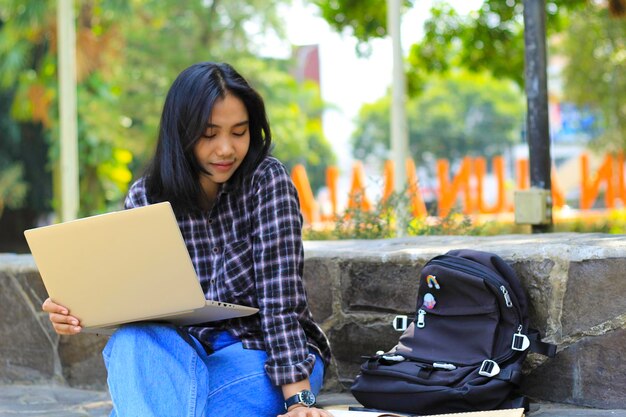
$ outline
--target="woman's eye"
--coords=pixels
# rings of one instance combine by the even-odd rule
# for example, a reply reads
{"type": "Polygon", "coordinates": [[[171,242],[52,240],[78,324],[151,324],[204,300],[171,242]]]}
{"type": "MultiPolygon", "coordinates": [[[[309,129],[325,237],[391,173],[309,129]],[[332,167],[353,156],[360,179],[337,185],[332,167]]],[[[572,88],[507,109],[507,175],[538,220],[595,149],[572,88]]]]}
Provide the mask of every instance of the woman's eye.
{"type": "Polygon", "coordinates": [[[247,130],[243,130],[245,131],[237,132],[233,132],[233,135],[239,137],[244,136],[247,132],[247,130]]]}
{"type": "Polygon", "coordinates": [[[216,135],[215,133],[208,132],[203,135],[203,138],[211,139],[217,136],[216,135]]]}

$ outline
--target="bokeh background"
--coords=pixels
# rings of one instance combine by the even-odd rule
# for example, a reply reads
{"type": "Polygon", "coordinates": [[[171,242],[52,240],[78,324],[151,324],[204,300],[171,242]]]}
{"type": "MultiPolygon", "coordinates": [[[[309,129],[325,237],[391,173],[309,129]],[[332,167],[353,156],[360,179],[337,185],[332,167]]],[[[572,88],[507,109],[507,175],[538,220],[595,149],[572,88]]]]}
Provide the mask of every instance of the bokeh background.
{"type": "MultiPolygon", "coordinates": [[[[312,192],[322,207],[328,199],[327,169],[338,167],[340,207],[346,206],[355,160],[366,168],[365,189],[373,202],[381,196],[385,160],[389,160],[391,49],[387,25],[387,3],[383,0],[244,0],[75,0],[80,198],[79,217],[119,209],[130,182],[139,176],[152,154],[163,100],[173,78],[191,63],[208,60],[229,62],[248,78],[265,98],[276,144],[273,153],[291,169],[304,165],[312,192]]],[[[434,217],[438,190],[435,161],[445,159],[455,171],[466,157],[485,157],[490,171],[492,157],[504,156],[511,190],[515,185],[515,160],[528,156],[525,140],[524,50],[522,0],[407,0],[403,2],[402,35],[408,96],[406,104],[410,150],[425,202],[434,217]]],[[[60,198],[57,39],[56,0],[0,0],[0,251],[26,252],[22,230],[58,221],[60,198]]],[[[626,145],[626,2],[622,0],[550,0],[546,2],[550,128],[553,163],[569,209],[580,209],[580,154],[589,153],[595,170],[607,153],[619,155],[626,145]]],[[[624,206],[623,160],[616,159],[622,168],[615,209],[624,206]]],[[[495,181],[488,175],[485,192],[487,201],[496,198],[495,181]]],[[[599,185],[596,208],[605,209],[606,186],[599,185]]],[[[380,218],[385,208],[372,207],[373,218],[380,218]]],[[[604,217],[621,219],[619,212],[604,217]]],[[[386,237],[387,231],[369,237],[386,237]]],[[[614,226],[603,224],[603,232],[614,226]]]]}

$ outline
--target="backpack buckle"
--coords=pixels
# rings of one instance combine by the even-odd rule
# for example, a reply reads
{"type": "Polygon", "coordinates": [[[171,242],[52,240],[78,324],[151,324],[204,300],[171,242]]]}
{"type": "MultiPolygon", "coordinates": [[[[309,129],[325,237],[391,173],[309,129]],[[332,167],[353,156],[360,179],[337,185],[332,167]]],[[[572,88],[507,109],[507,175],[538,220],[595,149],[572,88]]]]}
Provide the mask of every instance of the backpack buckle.
{"type": "Polygon", "coordinates": [[[495,361],[491,360],[484,360],[481,365],[479,372],[478,371],[479,375],[487,377],[492,377],[496,375],[500,372],[500,368],[499,366],[495,361]]]}
{"type": "Polygon", "coordinates": [[[513,335],[513,339],[511,349],[513,350],[520,351],[524,351],[530,347],[530,342],[529,338],[525,335],[520,333],[517,333],[513,335]]]}
{"type": "Polygon", "coordinates": [[[393,328],[397,331],[403,332],[404,331],[408,328],[409,321],[407,316],[405,315],[397,315],[393,320],[392,324],[393,328]]]}

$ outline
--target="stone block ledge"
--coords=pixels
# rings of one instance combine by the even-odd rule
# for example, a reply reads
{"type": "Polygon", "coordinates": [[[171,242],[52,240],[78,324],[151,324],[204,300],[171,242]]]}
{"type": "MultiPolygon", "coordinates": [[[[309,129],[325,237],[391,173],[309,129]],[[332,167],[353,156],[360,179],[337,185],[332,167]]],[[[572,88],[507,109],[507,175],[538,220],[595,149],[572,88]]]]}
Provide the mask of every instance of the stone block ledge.
{"type": "MultiPolygon", "coordinates": [[[[530,302],[531,325],[541,331],[545,340],[558,344],[557,357],[550,359],[531,354],[526,364],[527,373],[522,389],[530,397],[538,400],[609,409],[626,409],[626,362],[621,359],[626,340],[626,235],[567,234],[512,235],[488,237],[436,236],[375,240],[305,241],[305,284],[314,316],[329,336],[334,354],[334,363],[328,371],[326,390],[333,392],[345,391],[357,373],[362,356],[395,346],[400,334],[391,327],[391,319],[397,314],[411,314],[415,310],[418,272],[428,259],[452,249],[468,248],[495,252],[504,258],[518,273],[530,302]]],[[[72,387],[98,389],[105,388],[106,375],[100,353],[106,341],[106,337],[86,334],[73,337],[60,337],[53,332],[47,318],[39,309],[46,293],[31,255],[0,254],[0,300],[3,310],[0,321],[0,383],[32,384],[51,381],[72,387]]]]}

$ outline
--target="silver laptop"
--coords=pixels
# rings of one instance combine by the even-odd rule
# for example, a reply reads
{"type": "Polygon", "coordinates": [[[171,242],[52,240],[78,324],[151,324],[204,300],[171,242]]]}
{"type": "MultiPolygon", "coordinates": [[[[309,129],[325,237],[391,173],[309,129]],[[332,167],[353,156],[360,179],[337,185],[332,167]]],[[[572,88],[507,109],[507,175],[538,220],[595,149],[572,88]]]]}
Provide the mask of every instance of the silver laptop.
{"type": "Polygon", "coordinates": [[[170,203],[165,202],[152,205],[94,216],[58,224],[27,230],[24,233],[48,294],[53,301],[68,308],[71,314],[80,320],[85,332],[110,333],[119,324],[141,321],[164,321],[179,325],[188,325],[245,316],[256,313],[259,309],[216,301],[206,301],[170,203]]]}

